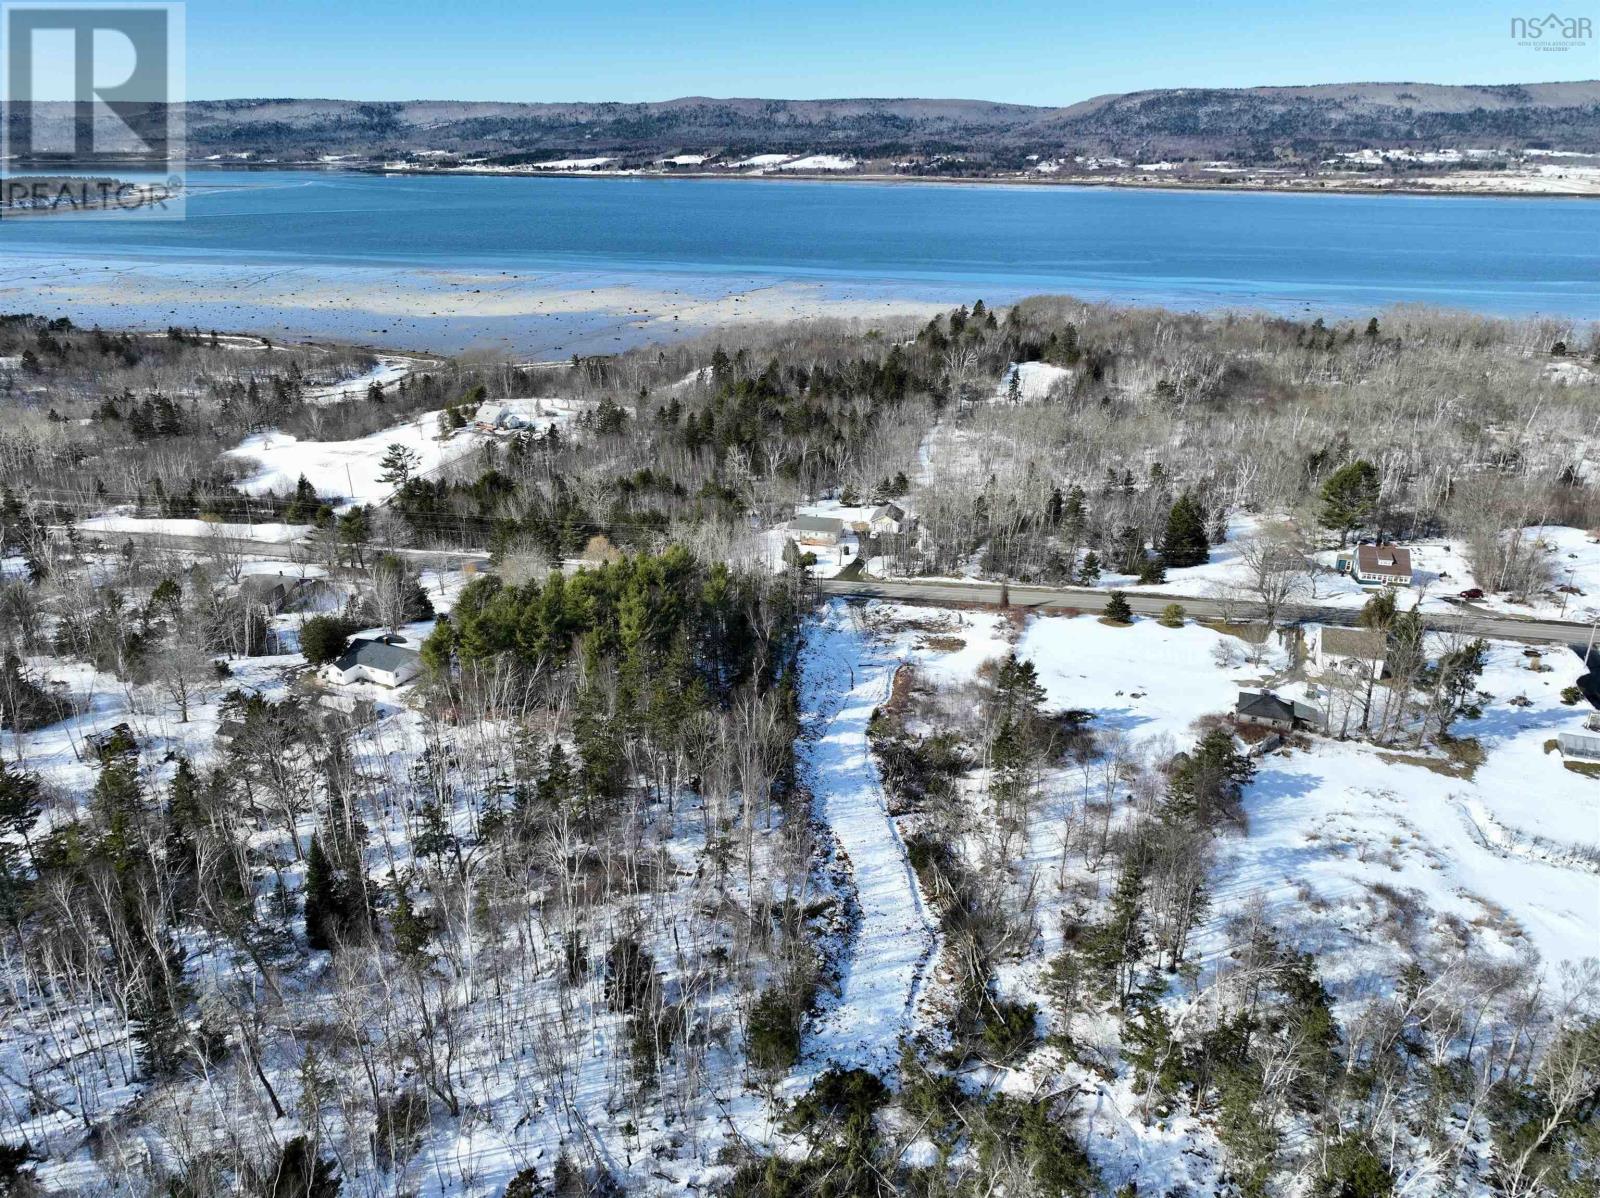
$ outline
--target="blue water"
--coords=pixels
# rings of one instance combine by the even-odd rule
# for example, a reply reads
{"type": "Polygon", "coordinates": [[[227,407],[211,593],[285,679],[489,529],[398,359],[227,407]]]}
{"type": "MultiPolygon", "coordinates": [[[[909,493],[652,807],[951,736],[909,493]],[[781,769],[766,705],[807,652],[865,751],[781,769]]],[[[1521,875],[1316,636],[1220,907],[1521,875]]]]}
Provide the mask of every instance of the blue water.
{"type": "Polygon", "coordinates": [[[61,267],[131,270],[123,314],[156,322],[162,313],[185,315],[173,281],[288,268],[305,280],[397,271],[544,274],[561,287],[627,284],[704,294],[791,281],[818,284],[831,294],[1003,300],[1038,291],[1191,308],[1227,307],[1346,313],[1417,301],[1494,314],[1600,318],[1600,202],[1577,200],[1150,191],[1086,188],[703,180],[366,176],[333,173],[196,172],[186,221],[39,218],[0,221],[0,278],[9,290],[7,308],[26,307],[30,285],[51,303],[71,308],[70,278],[61,267]],[[141,279],[168,284],[141,309],[141,279]]]}

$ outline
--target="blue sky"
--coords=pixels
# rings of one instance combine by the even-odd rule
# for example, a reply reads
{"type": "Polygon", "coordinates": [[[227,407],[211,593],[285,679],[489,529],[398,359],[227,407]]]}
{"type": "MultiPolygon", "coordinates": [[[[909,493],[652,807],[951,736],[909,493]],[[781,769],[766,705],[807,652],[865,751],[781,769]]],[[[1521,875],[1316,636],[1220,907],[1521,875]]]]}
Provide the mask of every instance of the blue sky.
{"type": "MultiPolygon", "coordinates": [[[[1233,86],[1374,80],[1493,83],[1600,77],[1600,38],[1575,53],[1543,53],[1519,46],[1509,33],[1512,16],[1544,13],[1532,0],[1335,0],[1216,0],[1136,0],[1128,4],[1054,0],[806,0],[712,3],[701,0],[484,0],[469,4],[423,0],[188,0],[188,90],[190,97],[309,96],[368,99],[655,100],[687,95],[776,97],[935,96],[1061,105],[1101,93],[1174,86],[1233,86]]],[[[1556,11],[1600,23],[1600,0],[1558,0],[1556,11]]]]}

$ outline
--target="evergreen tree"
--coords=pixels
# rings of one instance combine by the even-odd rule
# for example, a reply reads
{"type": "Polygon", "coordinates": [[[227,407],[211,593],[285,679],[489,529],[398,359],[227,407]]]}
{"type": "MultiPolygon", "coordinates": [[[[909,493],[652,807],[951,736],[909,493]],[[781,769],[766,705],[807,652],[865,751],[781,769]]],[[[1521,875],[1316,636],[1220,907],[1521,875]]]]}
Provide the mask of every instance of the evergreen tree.
{"type": "Polygon", "coordinates": [[[1173,504],[1168,515],[1161,552],[1167,566],[1182,568],[1203,564],[1209,560],[1210,541],[1207,534],[1205,509],[1190,492],[1184,491],[1173,504]]]}
{"type": "Polygon", "coordinates": [[[1106,920],[1090,928],[1083,937],[1083,954],[1086,964],[1101,978],[1101,988],[1120,1003],[1124,1003],[1134,991],[1134,982],[1140,962],[1149,945],[1144,908],[1145,884],[1141,854],[1131,851],[1124,857],[1117,884],[1112,893],[1106,920]]]}
{"type": "Polygon", "coordinates": [[[1113,590],[1108,598],[1104,611],[1106,619],[1114,623],[1125,624],[1131,623],[1133,616],[1131,607],[1121,591],[1113,590]]]}
{"type": "Polygon", "coordinates": [[[404,486],[420,463],[420,456],[410,448],[398,443],[391,443],[380,462],[381,472],[379,478],[380,482],[397,487],[404,486]]]}
{"type": "Polygon", "coordinates": [[[340,938],[349,935],[356,927],[360,912],[359,895],[324,846],[324,836],[313,833],[307,853],[304,894],[304,908],[307,942],[312,949],[331,950],[340,938]]]}
{"type": "Polygon", "coordinates": [[[1252,760],[1235,749],[1232,735],[1224,729],[1213,729],[1206,734],[1191,753],[1179,756],[1171,769],[1167,814],[1208,828],[1219,813],[1231,808],[1237,801],[1242,790],[1254,777],[1255,766],[1252,760]]]}
{"type": "Polygon", "coordinates": [[[1341,548],[1345,545],[1351,532],[1366,525],[1376,511],[1380,492],[1380,479],[1377,469],[1366,460],[1358,460],[1340,468],[1325,481],[1320,492],[1322,504],[1319,519],[1324,527],[1339,531],[1341,548]]]}
{"type": "Polygon", "coordinates": [[[350,635],[359,628],[355,622],[336,615],[318,615],[307,618],[300,630],[300,648],[307,661],[313,665],[321,665],[336,660],[346,651],[350,635]]]}

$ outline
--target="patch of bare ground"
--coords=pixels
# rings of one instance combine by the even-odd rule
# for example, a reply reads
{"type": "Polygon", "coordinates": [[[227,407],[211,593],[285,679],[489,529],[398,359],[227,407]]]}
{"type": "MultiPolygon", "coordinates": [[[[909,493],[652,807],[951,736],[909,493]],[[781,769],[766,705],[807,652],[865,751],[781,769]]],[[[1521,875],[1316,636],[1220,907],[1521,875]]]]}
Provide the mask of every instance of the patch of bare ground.
{"type": "Polygon", "coordinates": [[[1441,776],[1463,780],[1471,780],[1486,756],[1481,743],[1475,738],[1445,738],[1438,742],[1444,756],[1434,756],[1393,752],[1380,752],[1377,756],[1386,763],[1419,767],[1441,776]]]}

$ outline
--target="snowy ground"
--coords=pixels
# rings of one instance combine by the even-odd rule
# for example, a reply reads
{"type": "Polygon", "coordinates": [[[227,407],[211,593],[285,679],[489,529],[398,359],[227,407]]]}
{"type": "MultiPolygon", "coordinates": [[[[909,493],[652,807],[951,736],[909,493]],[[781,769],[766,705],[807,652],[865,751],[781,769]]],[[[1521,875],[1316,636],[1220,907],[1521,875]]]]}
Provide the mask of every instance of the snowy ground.
{"type": "MultiPolygon", "coordinates": [[[[1498,949],[1532,948],[1551,963],[1600,954],[1600,781],[1565,769],[1560,755],[1545,748],[1559,731],[1580,729],[1587,707],[1563,705],[1560,694],[1584,671],[1578,656],[1558,650],[1530,659],[1522,645],[1494,641],[1481,683],[1483,715],[1458,722],[1456,734],[1480,741],[1486,760],[1467,776],[1451,776],[1439,752],[1384,752],[1363,744],[1311,737],[1309,751],[1267,755],[1246,800],[1250,829],[1230,853],[1228,892],[1233,899],[1255,891],[1287,898],[1308,886],[1333,903],[1361,902],[1378,883],[1413,894],[1421,911],[1487,921],[1483,934],[1498,949]]],[[[1018,653],[1036,662],[1052,703],[1093,710],[1095,728],[1141,740],[1170,737],[1179,749],[1192,742],[1194,719],[1230,710],[1240,687],[1268,682],[1279,695],[1317,702],[1303,682],[1278,682],[1293,664],[1278,646],[1256,663],[1222,664],[1217,645],[1243,643],[1194,624],[1169,630],[1148,619],[1118,631],[1087,617],[1034,619],[1019,640],[1018,653]]]]}
{"type": "Polygon", "coordinates": [[[347,505],[383,502],[395,491],[394,485],[380,481],[382,459],[391,445],[400,444],[413,451],[420,462],[414,475],[426,474],[453,460],[469,453],[481,443],[476,436],[462,431],[446,441],[439,438],[438,412],[425,414],[404,424],[350,441],[306,441],[274,431],[253,435],[226,455],[256,465],[256,471],[238,485],[248,494],[292,493],[300,476],[305,476],[321,496],[340,496],[347,505]]]}
{"type": "Polygon", "coordinates": [[[1042,362],[1036,362],[1012,363],[1008,368],[997,385],[992,397],[996,401],[1006,401],[1010,399],[1011,379],[1016,376],[1020,400],[1026,402],[1046,399],[1057,385],[1064,384],[1072,378],[1073,370],[1042,362]]]}
{"type": "Polygon", "coordinates": [[[372,368],[357,376],[333,383],[306,388],[305,402],[315,405],[330,404],[346,400],[365,399],[373,382],[387,391],[417,369],[420,360],[396,355],[380,355],[372,368]]]}
{"type": "MultiPolygon", "coordinates": [[[[1455,729],[1481,743],[1485,760],[1463,773],[1436,751],[1411,753],[1319,738],[1264,757],[1245,797],[1245,828],[1220,840],[1211,876],[1212,908],[1194,943],[1203,974],[1225,963],[1228,919],[1256,900],[1267,904],[1281,933],[1312,953],[1338,1002],[1350,1005],[1391,984],[1401,947],[1426,942],[1504,958],[1537,954],[1547,965],[1600,954],[1600,780],[1567,770],[1545,743],[1587,713],[1559,700],[1581,668],[1575,655],[1550,653],[1537,671],[1521,646],[1495,643],[1482,682],[1482,716],[1455,729]]],[[[1102,747],[1154,757],[1192,744],[1197,719],[1229,710],[1240,686],[1270,683],[1286,694],[1307,694],[1285,647],[1255,650],[1238,639],[1192,623],[1173,630],[1143,618],[1122,629],[1088,616],[1014,619],[1000,613],[834,602],[817,617],[804,654],[802,774],[844,857],[859,921],[839,947],[837,986],[809,1027],[803,1065],[776,1089],[789,1097],[829,1061],[889,1070],[902,1032],[927,1029],[937,1017],[939,943],[882,792],[865,733],[872,711],[888,699],[897,666],[910,664],[933,703],[970,707],[981,666],[1012,650],[1036,664],[1049,708],[1087,709],[1102,747]]],[[[623,1021],[606,1014],[599,976],[562,993],[549,969],[485,970],[441,989],[464,1026],[460,1083],[466,1118],[436,1121],[395,1185],[423,1195],[499,1194],[515,1169],[536,1162],[545,1176],[561,1143],[581,1134],[639,1192],[687,1192],[720,1176],[715,1154],[728,1142],[783,1143],[737,1056],[739,995],[725,989],[692,999],[711,1041],[703,1075],[687,1079],[675,1117],[653,1101],[632,1105],[623,1021]],[[482,1026],[472,987],[513,987],[527,1027],[482,1026]]],[[[139,736],[155,785],[165,781],[172,752],[216,761],[217,692],[183,725],[152,690],[125,687],[78,664],[39,663],[81,702],[79,716],[4,744],[63,793],[87,794],[97,771],[86,738],[127,720],[139,736]]],[[[1121,779],[1092,767],[1055,770],[1014,871],[1038,895],[1040,936],[996,974],[1006,994],[1048,1004],[1040,981],[1044,963],[1059,947],[1060,917],[1111,875],[1084,870],[1064,840],[1092,803],[1128,802],[1121,779]]],[[[1142,1194],[1181,1181],[1197,1194],[1216,1191],[1215,1164],[1193,1148],[1210,1134],[1180,1115],[1164,1123],[1141,1122],[1127,1080],[1077,1072],[1093,1153],[1113,1185],[1136,1179],[1142,1194]]],[[[673,867],[648,901],[605,909],[590,925],[596,946],[632,918],[659,963],[678,960],[685,911],[752,897],[713,883],[706,861],[705,814],[688,795],[678,811],[653,810],[645,835],[673,867]]],[[[360,769],[389,783],[397,804],[415,791],[409,772],[428,740],[424,719],[390,691],[376,723],[357,740],[360,769]]],[[[10,1007],[1,1053],[16,1077],[26,1075],[27,1045],[45,1041],[44,1005],[10,1007]]],[[[233,663],[233,684],[282,698],[299,657],[290,655],[233,663]]],[[[449,783],[463,833],[495,780],[472,772],[487,754],[466,753],[449,783]]],[[[373,860],[374,878],[411,863],[407,815],[396,809],[373,832],[396,856],[373,860]]],[[[44,1176],[63,1192],[80,1192],[98,1178],[87,1149],[49,1163],[44,1176]]],[[[265,1066],[290,1102],[298,1092],[299,1048],[278,1046],[265,1066]]],[[[1029,1059],[991,1076],[997,1088],[1027,1095],[1040,1081],[1029,1059]]],[[[215,1117],[203,1092],[185,1090],[171,1110],[203,1129],[215,1117]]],[[[445,611],[465,580],[454,571],[422,580],[445,611]]],[[[73,1116],[39,1107],[35,1130],[69,1141],[73,1116]]],[[[115,1055],[127,1041],[126,1028],[100,1015],[95,1032],[115,1055]]],[[[209,983],[230,976],[225,954],[195,948],[209,983]]],[[[137,1101],[138,1088],[125,1084],[101,1094],[107,1116],[137,1101]]],[[[559,959],[561,939],[531,927],[539,960],[559,959]]],[[[967,788],[974,805],[983,802],[981,770],[967,788]]],[[[273,1128],[293,1135],[297,1115],[273,1128]]]]}
{"type": "Polygon", "coordinates": [[[279,523],[225,523],[194,519],[147,518],[121,514],[111,514],[83,520],[77,526],[88,531],[107,533],[117,532],[164,535],[178,537],[222,537],[230,539],[257,540],[268,543],[285,543],[295,541],[308,533],[311,526],[279,523]]]}
{"type": "MultiPolygon", "coordinates": [[[[1390,750],[1318,737],[1264,756],[1244,798],[1244,826],[1219,840],[1208,884],[1212,902],[1193,942],[1201,986],[1229,967],[1233,919],[1259,902],[1279,935],[1314,956],[1343,1016],[1394,985],[1400,966],[1416,950],[1446,961],[1466,956],[1539,961],[1551,977],[1562,964],[1600,955],[1600,780],[1567,770],[1546,744],[1560,729],[1580,726],[1588,707],[1566,707],[1559,697],[1582,670],[1576,655],[1553,653],[1534,671],[1521,645],[1494,642],[1482,681],[1482,717],[1460,721],[1455,732],[1480,742],[1485,760],[1474,769],[1459,769],[1438,750],[1390,750]]],[[[1095,617],[1031,617],[1017,631],[993,615],[868,604],[862,617],[884,644],[915,663],[931,702],[961,708],[982,663],[1012,648],[1037,667],[1049,707],[1091,711],[1101,753],[1149,767],[1195,742],[1197,720],[1229,711],[1241,686],[1270,685],[1284,696],[1307,694],[1294,659],[1281,643],[1258,651],[1238,639],[1192,623],[1172,630],[1144,618],[1125,628],[1108,627],[1095,617]],[[938,626],[948,632],[916,640],[911,629],[938,626]]],[[[1121,820],[1130,800],[1119,772],[1092,763],[1055,770],[1041,783],[1045,803],[1012,867],[1015,888],[1038,898],[1041,940],[995,973],[1001,992],[1049,1008],[1043,966],[1059,947],[1057,927],[1085,919],[1084,895],[1104,894],[1111,878],[1084,865],[1082,830],[1103,803],[1121,820]]],[[[1181,1113],[1160,1122],[1139,1119],[1141,1099],[1128,1077],[1075,1072],[1091,1152],[1111,1186],[1136,1181],[1140,1191],[1214,1193],[1220,1186],[1211,1129],[1181,1113]]],[[[1018,1095],[1036,1094],[1058,1067],[1045,1049],[1012,1068],[990,1071],[989,1084],[1018,1095]]],[[[979,822],[987,817],[982,769],[963,783],[979,822]]],[[[1074,1033],[1116,1055],[1114,1039],[1101,1043],[1092,1017],[1074,1033]]]]}
{"type": "Polygon", "coordinates": [[[860,624],[857,610],[835,601],[820,616],[803,655],[803,704],[812,726],[800,748],[803,774],[815,797],[817,814],[832,830],[848,863],[860,922],[840,969],[840,997],[826,1008],[808,1040],[808,1055],[817,1060],[887,1073],[897,1056],[900,1036],[913,1026],[917,1001],[936,943],[935,924],[923,905],[919,889],[885,799],[867,741],[867,724],[874,710],[888,699],[899,657],[893,645],[876,640],[860,624]]]}
{"type": "Polygon", "coordinates": [[[776,169],[783,170],[845,171],[854,169],[857,164],[855,159],[843,156],[830,154],[813,154],[779,164],[776,169]]]}

